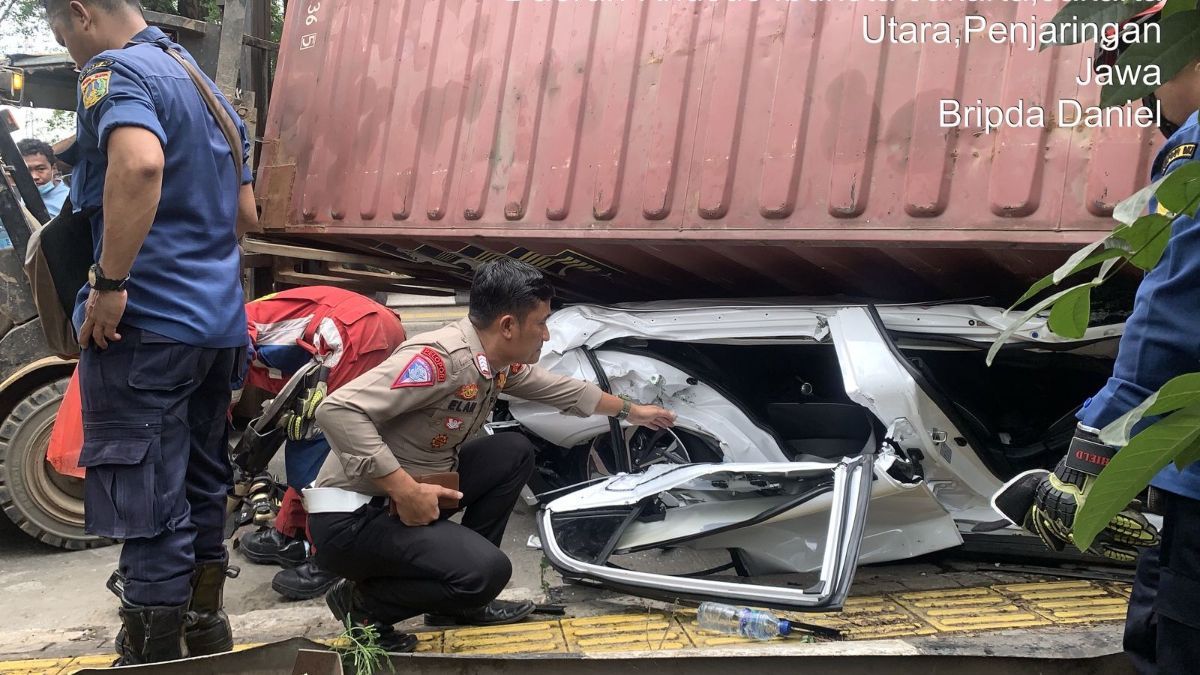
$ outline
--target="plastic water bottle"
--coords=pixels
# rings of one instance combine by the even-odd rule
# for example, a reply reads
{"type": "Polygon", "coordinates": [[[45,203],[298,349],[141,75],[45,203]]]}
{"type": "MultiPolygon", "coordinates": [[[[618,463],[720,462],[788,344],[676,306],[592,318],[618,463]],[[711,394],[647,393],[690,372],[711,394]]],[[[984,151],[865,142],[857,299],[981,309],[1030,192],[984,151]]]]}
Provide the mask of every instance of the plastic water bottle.
{"type": "Polygon", "coordinates": [[[741,636],[757,640],[766,641],[778,636],[787,636],[791,630],[790,621],[777,618],[771,611],[727,605],[720,603],[704,602],[699,607],[697,617],[699,626],[705,630],[741,636]]]}

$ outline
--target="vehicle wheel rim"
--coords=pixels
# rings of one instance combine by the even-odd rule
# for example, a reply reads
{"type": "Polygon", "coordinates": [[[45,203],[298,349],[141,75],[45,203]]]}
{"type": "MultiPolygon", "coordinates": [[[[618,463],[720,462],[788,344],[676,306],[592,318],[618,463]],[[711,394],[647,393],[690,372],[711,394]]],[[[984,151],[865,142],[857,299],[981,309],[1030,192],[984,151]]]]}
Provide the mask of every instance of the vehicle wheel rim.
{"type": "MultiPolygon", "coordinates": [[[[653,433],[645,443],[647,448],[633,451],[634,461],[633,472],[640,472],[655,464],[688,464],[693,462],[686,446],[677,434],[670,430],[660,430],[653,433]],[[660,443],[666,443],[665,447],[659,448],[660,443]]],[[[594,442],[588,450],[586,470],[588,480],[612,476],[613,472],[602,453],[594,442]]],[[[636,433],[625,438],[627,443],[632,443],[636,433]]],[[[607,453],[611,455],[611,447],[607,453]]]]}
{"type": "Polygon", "coordinates": [[[83,494],[83,480],[58,473],[46,457],[53,428],[54,417],[53,416],[37,429],[29,446],[33,455],[30,461],[24,462],[24,479],[32,500],[50,517],[62,523],[79,528],[84,527],[83,494]]]}

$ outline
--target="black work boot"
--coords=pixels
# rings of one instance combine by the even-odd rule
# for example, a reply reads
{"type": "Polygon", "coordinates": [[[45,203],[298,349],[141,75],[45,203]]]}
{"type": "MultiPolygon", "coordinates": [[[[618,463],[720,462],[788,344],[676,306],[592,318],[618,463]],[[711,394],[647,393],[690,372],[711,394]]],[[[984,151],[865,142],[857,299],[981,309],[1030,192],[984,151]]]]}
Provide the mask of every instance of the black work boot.
{"type": "Polygon", "coordinates": [[[289,600],[304,600],[314,598],[325,594],[333,585],[338,580],[338,576],[321,569],[310,556],[303,564],[296,567],[282,570],[273,577],[272,588],[278,593],[289,600]]]}
{"type": "Polygon", "coordinates": [[[199,656],[231,651],[234,646],[229,620],[223,609],[223,589],[226,578],[235,578],[239,572],[238,568],[228,566],[227,560],[198,564],[192,578],[192,592],[185,634],[187,647],[191,656],[199,656]]]}
{"type": "Polygon", "coordinates": [[[425,624],[431,626],[447,626],[464,625],[478,626],[501,625],[515,623],[523,620],[535,610],[536,606],[531,601],[512,601],[495,600],[481,607],[452,613],[442,614],[429,613],[424,616],[425,624]]]}
{"type": "Polygon", "coordinates": [[[256,564],[274,564],[287,568],[302,564],[308,555],[303,539],[287,538],[274,527],[266,526],[240,537],[239,548],[247,559],[256,564]]]}
{"type": "Polygon", "coordinates": [[[118,610],[123,624],[117,638],[116,648],[119,657],[112,665],[117,666],[154,663],[181,659],[186,656],[184,633],[186,606],[173,607],[153,606],[123,606],[118,610]]]}
{"type": "Polygon", "coordinates": [[[396,631],[391,623],[377,620],[362,608],[362,600],[355,590],[353,582],[340,578],[326,594],[326,602],[334,615],[348,631],[352,625],[364,628],[373,627],[378,634],[377,644],[387,652],[396,653],[410,653],[416,648],[418,641],[415,635],[396,631]]]}

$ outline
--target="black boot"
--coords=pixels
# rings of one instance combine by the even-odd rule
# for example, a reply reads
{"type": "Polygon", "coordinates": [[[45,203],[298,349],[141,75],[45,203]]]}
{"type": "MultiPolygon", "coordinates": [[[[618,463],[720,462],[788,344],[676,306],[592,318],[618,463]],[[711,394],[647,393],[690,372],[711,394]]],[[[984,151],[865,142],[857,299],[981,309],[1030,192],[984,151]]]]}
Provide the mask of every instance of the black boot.
{"type": "Polygon", "coordinates": [[[481,607],[452,613],[442,614],[429,613],[424,616],[424,622],[430,626],[478,626],[501,625],[514,623],[524,620],[537,608],[531,601],[512,601],[494,600],[488,604],[481,607]]]}
{"type": "Polygon", "coordinates": [[[239,571],[236,567],[229,567],[226,561],[198,564],[192,578],[192,593],[185,635],[190,656],[199,656],[231,651],[234,646],[229,620],[223,609],[223,589],[226,577],[235,578],[239,571]]]}
{"type": "Polygon", "coordinates": [[[326,594],[326,602],[334,615],[348,631],[352,625],[364,628],[373,627],[378,634],[377,644],[387,652],[396,653],[410,653],[416,648],[418,641],[415,635],[396,631],[391,623],[375,619],[362,607],[362,601],[356,592],[351,581],[340,578],[326,594]]]}
{"type": "Polygon", "coordinates": [[[273,564],[288,568],[302,564],[308,555],[303,540],[286,537],[273,527],[267,526],[241,536],[239,547],[245,557],[255,564],[273,564]]]}
{"type": "Polygon", "coordinates": [[[282,570],[273,577],[272,588],[278,593],[289,600],[305,600],[321,596],[327,592],[339,578],[320,568],[310,556],[303,564],[296,567],[282,570]]]}
{"type": "Polygon", "coordinates": [[[118,633],[116,647],[119,657],[113,666],[145,664],[182,659],[186,656],[184,633],[186,606],[167,607],[155,606],[130,606],[120,608],[119,612],[122,622],[122,630],[118,633]]]}

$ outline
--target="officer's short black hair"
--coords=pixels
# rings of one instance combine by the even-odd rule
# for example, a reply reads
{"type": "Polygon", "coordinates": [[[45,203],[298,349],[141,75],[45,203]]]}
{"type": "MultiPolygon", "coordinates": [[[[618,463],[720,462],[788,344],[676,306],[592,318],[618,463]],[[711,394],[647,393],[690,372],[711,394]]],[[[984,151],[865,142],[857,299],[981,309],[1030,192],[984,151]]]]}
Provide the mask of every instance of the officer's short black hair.
{"type": "Polygon", "coordinates": [[[549,302],[554,296],[553,286],[540,270],[526,263],[505,257],[484,264],[476,270],[470,292],[469,317],[474,326],[485,329],[504,314],[512,314],[521,320],[541,302],[549,302]]]}
{"type": "Polygon", "coordinates": [[[19,151],[22,156],[29,156],[39,154],[43,155],[52,166],[56,162],[56,157],[50,145],[42,140],[31,138],[26,138],[17,143],[19,151]]]}
{"type": "MultiPolygon", "coordinates": [[[[112,11],[125,8],[132,8],[141,10],[141,5],[140,0],[79,0],[85,4],[102,8],[112,11]]],[[[49,14],[51,10],[59,6],[69,4],[70,0],[41,0],[42,8],[49,14]]]]}

